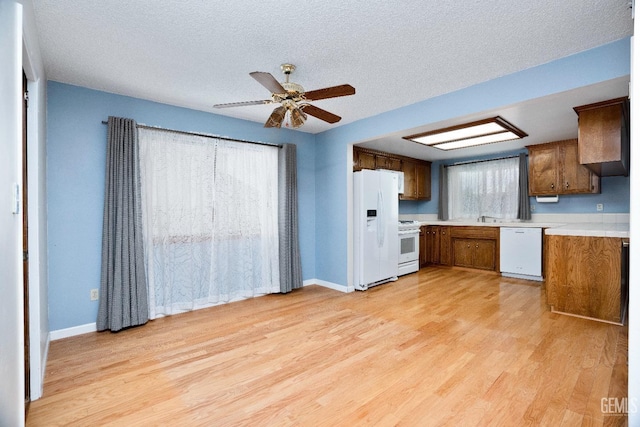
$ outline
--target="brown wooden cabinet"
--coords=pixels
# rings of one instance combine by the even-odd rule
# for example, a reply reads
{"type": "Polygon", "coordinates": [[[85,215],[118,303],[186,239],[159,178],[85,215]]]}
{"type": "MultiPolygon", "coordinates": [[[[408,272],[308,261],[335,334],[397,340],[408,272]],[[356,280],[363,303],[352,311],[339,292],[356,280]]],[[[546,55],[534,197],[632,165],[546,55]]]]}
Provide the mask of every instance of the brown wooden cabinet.
{"type": "Polygon", "coordinates": [[[456,238],[454,241],[454,260],[453,264],[456,266],[465,267],[488,270],[495,270],[496,266],[496,241],[485,239],[472,239],[456,238]]]}
{"type": "Polygon", "coordinates": [[[528,146],[529,154],[529,196],[544,195],[574,194],[587,193],[600,193],[600,178],[590,170],[578,162],[578,142],[575,138],[571,140],[557,141],[543,144],[528,146]]]}
{"type": "Polygon", "coordinates": [[[578,134],[579,162],[587,167],[599,176],[628,176],[629,168],[630,128],[629,99],[624,97],[573,108],[578,115],[578,134]]]}
{"type": "Polygon", "coordinates": [[[364,169],[376,169],[376,157],[373,153],[361,150],[356,150],[354,147],[353,155],[354,171],[358,171],[364,169]]]}
{"type": "Polygon", "coordinates": [[[402,170],[402,159],[398,156],[373,150],[365,149],[354,147],[353,152],[353,157],[354,171],[365,169],[381,169],[394,170],[398,171],[402,170]]]}
{"type": "Polygon", "coordinates": [[[403,161],[404,185],[404,193],[399,195],[400,200],[417,199],[417,186],[416,177],[415,162],[411,161],[403,161]]]}
{"type": "Polygon", "coordinates": [[[428,247],[427,243],[428,235],[428,226],[420,226],[419,243],[419,262],[420,268],[424,267],[424,266],[428,265],[428,247]]]}
{"type": "Polygon", "coordinates": [[[451,265],[451,248],[450,227],[446,226],[438,226],[437,232],[439,236],[439,264],[444,265],[451,265]]]}
{"type": "Polygon", "coordinates": [[[450,227],[446,226],[421,226],[420,266],[432,264],[443,265],[451,265],[450,227]]]}
{"type": "Polygon", "coordinates": [[[420,227],[420,266],[435,265],[455,266],[487,270],[499,271],[498,259],[499,249],[499,227],[479,226],[446,226],[430,225],[420,227]]]}
{"type": "Polygon", "coordinates": [[[400,199],[405,200],[431,200],[431,162],[406,160],[402,162],[402,171],[404,172],[405,182],[404,193],[400,195],[400,199]]]}
{"type": "Polygon", "coordinates": [[[430,164],[422,162],[416,164],[415,168],[416,176],[416,184],[417,198],[423,200],[431,200],[431,171],[430,164]]]}
{"type": "Polygon", "coordinates": [[[383,155],[375,155],[375,161],[376,169],[383,169],[400,171],[402,168],[402,161],[398,158],[391,157],[383,155]]]}
{"type": "Polygon", "coordinates": [[[450,238],[452,249],[450,252],[453,258],[452,262],[454,266],[496,271],[499,272],[499,227],[479,226],[462,226],[458,227],[450,227],[450,238]]]}
{"type": "Polygon", "coordinates": [[[547,235],[545,241],[545,261],[547,302],[554,311],[572,314],[619,323],[624,309],[621,294],[621,266],[622,242],[621,238],[576,236],[547,235]]]}
{"type": "Polygon", "coordinates": [[[399,195],[399,198],[403,200],[431,200],[431,162],[411,158],[393,154],[354,146],[353,149],[353,170],[358,171],[364,169],[384,169],[400,171],[404,172],[404,193],[399,195]]]}
{"type": "Polygon", "coordinates": [[[440,264],[440,241],[439,226],[429,226],[427,229],[428,234],[427,239],[427,260],[428,264],[440,264]]]}

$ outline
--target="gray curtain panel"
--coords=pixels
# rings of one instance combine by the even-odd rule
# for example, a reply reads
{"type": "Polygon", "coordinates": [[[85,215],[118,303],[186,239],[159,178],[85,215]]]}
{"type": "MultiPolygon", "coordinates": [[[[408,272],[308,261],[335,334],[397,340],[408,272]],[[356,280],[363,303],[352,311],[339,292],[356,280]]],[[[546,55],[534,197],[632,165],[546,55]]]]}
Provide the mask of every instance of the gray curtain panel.
{"type": "Polygon", "coordinates": [[[438,220],[448,220],[448,182],[447,169],[442,163],[439,167],[439,184],[438,207],[438,220]]]}
{"type": "Polygon", "coordinates": [[[108,132],[104,212],[103,221],[101,288],[97,325],[99,331],[105,330],[118,331],[124,328],[145,324],[148,320],[148,299],[144,260],[141,215],[140,178],[136,121],[129,119],[108,117],[108,132]]]}
{"type": "Polygon", "coordinates": [[[278,196],[279,202],[278,221],[279,225],[280,285],[280,292],[286,293],[298,288],[302,287],[302,274],[299,241],[298,224],[297,171],[296,148],[295,144],[284,144],[279,151],[278,166],[278,196]]]}
{"type": "Polygon", "coordinates": [[[531,216],[528,182],[528,171],[526,154],[522,153],[519,156],[519,187],[518,210],[517,219],[530,220],[531,216]]]}

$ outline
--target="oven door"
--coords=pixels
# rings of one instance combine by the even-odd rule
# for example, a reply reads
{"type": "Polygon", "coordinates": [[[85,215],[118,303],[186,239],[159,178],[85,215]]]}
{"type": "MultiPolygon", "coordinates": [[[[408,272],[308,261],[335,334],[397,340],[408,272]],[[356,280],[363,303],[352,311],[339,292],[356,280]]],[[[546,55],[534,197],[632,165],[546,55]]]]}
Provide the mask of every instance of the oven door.
{"type": "Polygon", "coordinates": [[[413,261],[418,260],[419,256],[419,230],[407,230],[405,231],[399,231],[399,264],[413,261]]]}

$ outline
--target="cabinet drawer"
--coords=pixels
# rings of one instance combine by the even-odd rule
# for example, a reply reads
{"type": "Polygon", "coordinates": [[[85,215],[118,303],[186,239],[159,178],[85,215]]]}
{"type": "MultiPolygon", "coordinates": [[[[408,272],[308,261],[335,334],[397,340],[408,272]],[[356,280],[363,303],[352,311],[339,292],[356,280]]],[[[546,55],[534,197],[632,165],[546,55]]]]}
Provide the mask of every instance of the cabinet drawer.
{"type": "Polygon", "coordinates": [[[499,237],[499,227],[481,226],[477,227],[471,226],[454,226],[450,228],[450,236],[453,238],[480,239],[493,239],[497,240],[499,237]]]}

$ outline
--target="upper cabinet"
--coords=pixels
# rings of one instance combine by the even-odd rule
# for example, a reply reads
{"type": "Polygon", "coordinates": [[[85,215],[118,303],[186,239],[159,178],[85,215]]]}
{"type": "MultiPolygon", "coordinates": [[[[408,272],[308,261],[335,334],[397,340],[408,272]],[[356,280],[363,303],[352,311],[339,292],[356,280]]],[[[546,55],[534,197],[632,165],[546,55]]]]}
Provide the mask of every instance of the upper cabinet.
{"type": "Polygon", "coordinates": [[[376,155],[376,165],[375,169],[384,169],[398,171],[402,171],[402,161],[398,158],[391,157],[382,155],[376,155]]]}
{"type": "Polygon", "coordinates": [[[600,178],[589,169],[578,163],[578,143],[576,139],[540,144],[527,147],[529,151],[529,196],[592,193],[600,193],[600,178]]]}
{"type": "Polygon", "coordinates": [[[399,157],[384,153],[371,150],[360,149],[355,146],[353,152],[354,171],[365,169],[383,169],[401,171],[402,169],[402,161],[399,157]]]}
{"type": "Polygon", "coordinates": [[[431,200],[431,163],[418,160],[404,160],[402,163],[402,170],[404,173],[405,186],[404,187],[404,193],[399,196],[401,200],[431,200]]]}
{"type": "Polygon", "coordinates": [[[400,171],[404,172],[404,193],[399,195],[399,198],[403,200],[431,200],[431,162],[378,151],[354,146],[353,151],[353,170],[356,171],[364,169],[384,169],[400,171]]]}
{"type": "Polygon", "coordinates": [[[629,110],[629,101],[626,97],[573,108],[578,115],[578,140],[579,162],[587,167],[599,176],[615,176],[619,175],[628,176],[629,170],[630,125],[629,110]]]}
{"type": "Polygon", "coordinates": [[[354,147],[353,155],[354,171],[365,169],[376,169],[376,154],[369,152],[360,150],[356,150],[354,147]]]}

